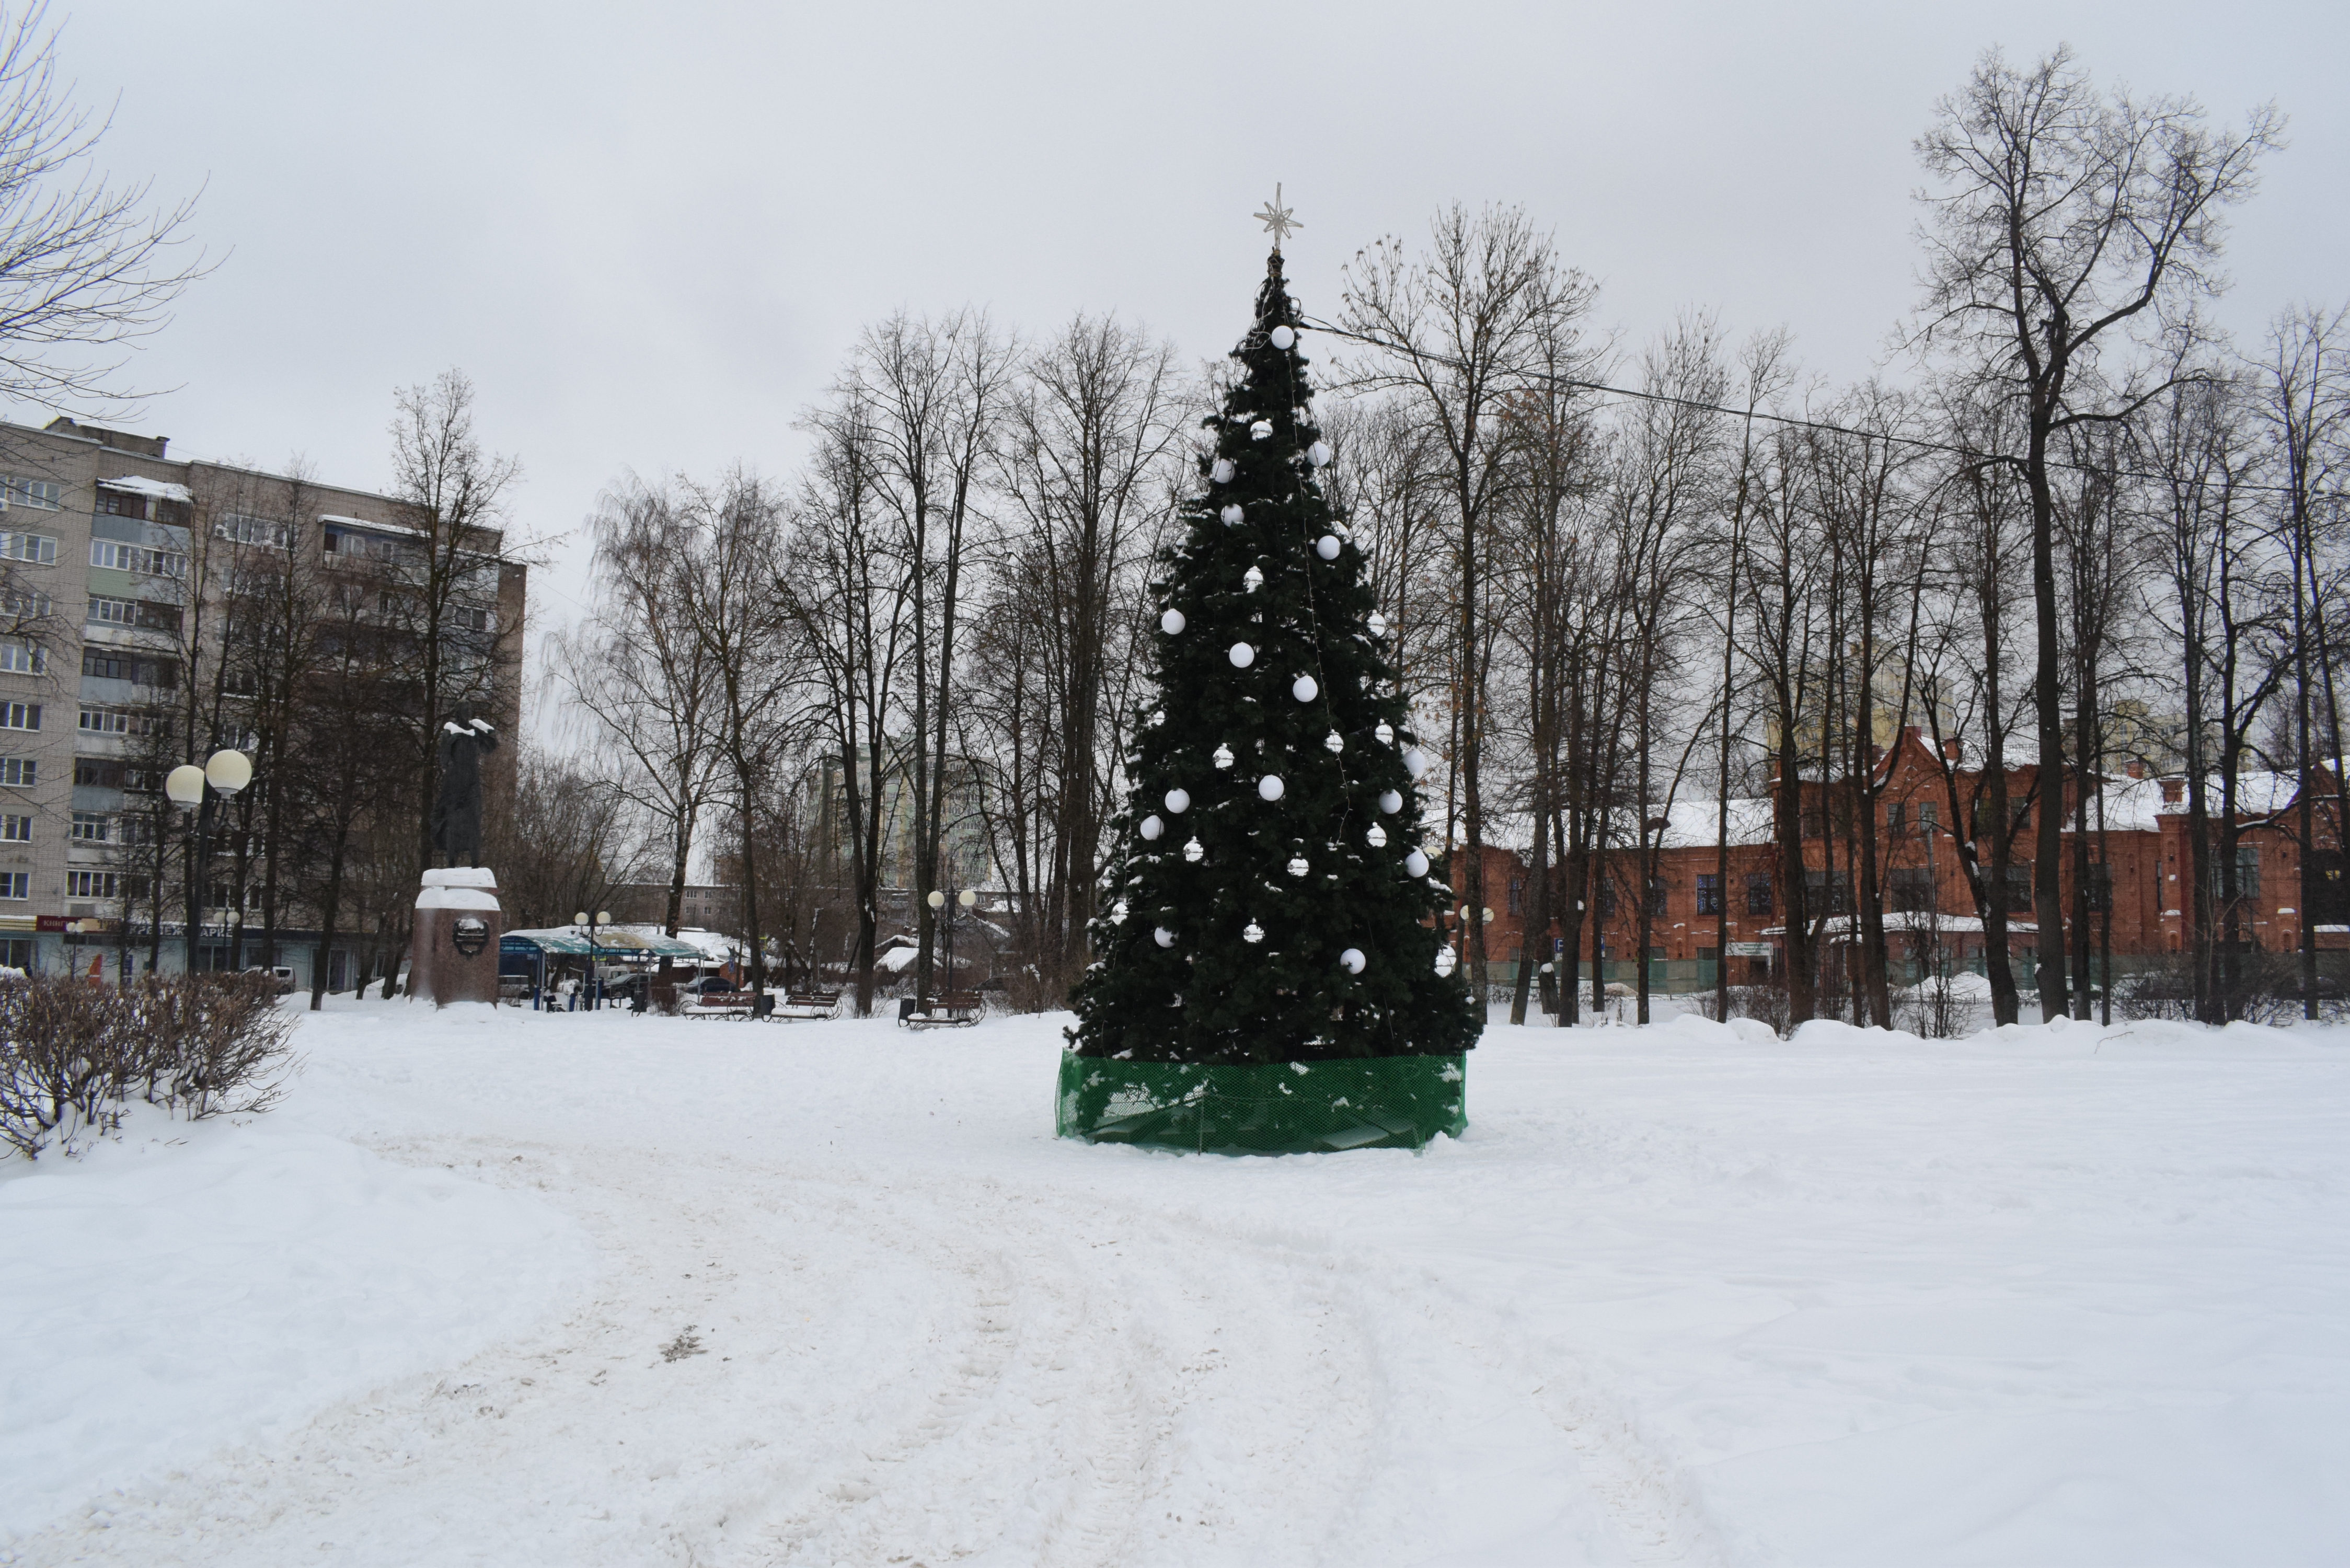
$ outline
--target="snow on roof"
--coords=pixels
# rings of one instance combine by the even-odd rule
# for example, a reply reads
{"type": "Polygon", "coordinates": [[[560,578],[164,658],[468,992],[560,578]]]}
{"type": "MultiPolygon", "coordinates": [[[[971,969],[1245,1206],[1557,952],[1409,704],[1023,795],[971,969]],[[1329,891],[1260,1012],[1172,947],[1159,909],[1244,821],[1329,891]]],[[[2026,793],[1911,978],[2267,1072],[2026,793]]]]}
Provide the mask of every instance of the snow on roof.
{"type": "Polygon", "coordinates": [[[400,524],[380,522],[338,514],[321,514],[319,520],[322,524],[343,527],[353,527],[382,533],[415,537],[426,537],[424,531],[400,524]]]}
{"type": "MultiPolygon", "coordinates": [[[[672,940],[691,949],[705,961],[722,962],[733,958],[740,958],[745,945],[713,930],[681,927],[672,940]]],[[[617,928],[645,938],[662,938],[664,934],[660,924],[635,924],[617,928]]]]}
{"type": "MultiPolygon", "coordinates": [[[[1716,798],[1699,800],[1676,800],[1669,810],[1661,839],[1663,848],[1709,847],[1716,845],[1721,816],[1716,798]]],[[[1728,802],[1729,843],[1733,846],[1771,844],[1775,827],[1771,797],[1731,797],[1728,802]]]]}
{"type": "Polygon", "coordinates": [[[100,487],[145,495],[153,498],[185,503],[192,501],[192,491],[181,484],[155,481],[138,476],[126,476],[98,481],[100,487]]]}

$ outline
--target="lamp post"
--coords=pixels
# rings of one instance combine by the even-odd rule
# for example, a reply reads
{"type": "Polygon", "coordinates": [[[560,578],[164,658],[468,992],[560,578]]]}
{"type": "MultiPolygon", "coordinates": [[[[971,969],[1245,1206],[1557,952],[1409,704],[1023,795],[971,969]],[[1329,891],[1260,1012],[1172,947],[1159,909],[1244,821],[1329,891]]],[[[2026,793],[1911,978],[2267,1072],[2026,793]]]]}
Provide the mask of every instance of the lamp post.
{"type": "Polygon", "coordinates": [[[207,787],[224,800],[232,799],[252,781],[252,761],[238,751],[224,749],[215,752],[202,768],[186,763],[172,770],[165,782],[165,795],[185,814],[193,813],[194,863],[187,881],[186,970],[192,974],[198,970],[198,940],[203,896],[209,875],[209,831],[214,809],[207,787]]]}
{"type": "Polygon", "coordinates": [[[609,911],[598,911],[592,920],[585,910],[575,913],[575,924],[583,929],[589,947],[590,969],[588,980],[590,1011],[599,1007],[602,985],[599,969],[597,962],[598,948],[596,933],[598,927],[608,927],[613,920],[609,911]]]}
{"type": "MultiPolygon", "coordinates": [[[[947,979],[945,992],[951,992],[954,989],[954,968],[953,947],[954,914],[950,909],[943,919],[947,979]]],[[[967,911],[974,908],[976,898],[975,890],[965,888],[953,893],[955,906],[961,910],[967,911]]],[[[927,897],[927,903],[933,912],[946,910],[949,893],[934,888],[927,897]]]]}

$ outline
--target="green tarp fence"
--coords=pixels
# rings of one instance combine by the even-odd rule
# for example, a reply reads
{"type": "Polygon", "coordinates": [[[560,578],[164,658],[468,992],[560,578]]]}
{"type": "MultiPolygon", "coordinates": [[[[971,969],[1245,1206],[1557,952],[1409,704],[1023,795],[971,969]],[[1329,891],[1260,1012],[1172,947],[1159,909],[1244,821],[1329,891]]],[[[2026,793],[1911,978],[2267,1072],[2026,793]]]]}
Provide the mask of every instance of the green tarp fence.
{"type": "Polygon", "coordinates": [[[1420,1147],[1436,1133],[1457,1136],[1465,1130],[1465,1055],[1414,1055],[1249,1065],[1214,1065],[1113,1060],[1063,1054],[1059,1077],[1055,1129],[1060,1137],[1201,1152],[1243,1154],[1329,1152],[1363,1147],[1420,1147]]]}

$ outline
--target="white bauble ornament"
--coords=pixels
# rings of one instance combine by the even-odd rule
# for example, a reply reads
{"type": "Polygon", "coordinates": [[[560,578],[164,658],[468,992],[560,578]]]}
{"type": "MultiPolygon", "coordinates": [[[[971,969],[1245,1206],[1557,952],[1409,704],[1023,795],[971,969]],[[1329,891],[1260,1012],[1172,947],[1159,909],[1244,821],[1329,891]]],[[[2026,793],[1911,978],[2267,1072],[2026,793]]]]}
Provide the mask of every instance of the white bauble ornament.
{"type": "Polygon", "coordinates": [[[1415,781],[1419,780],[1429,771],[1430,763],[1424,753],[1415,747],[1407,750],[1403,754],[1402,760],[1409,777],[1415,781]]]}
{"type": "Polygon", "coordinates": [[[1375,737],[1383,744],[1393,744],[1395,733],[1391,725],[1384,721],[1375,728],[1375,737]]]}
{"type": "Polygon", "coordinates": [[[1243,641],[1234,643],[1229,652],[1230,662],[1236,668],[1246,669],[1254,661],[1255,651],[1248,643],[1243,641]]]}
{"type": "Polygon", "coordinates": [[[1450,945],[1440,949],[1435,960],[1435,971],[1440,977],[1451,975],[1457,966],[1457,957],[1450,945]]]}
{"type": "Polygon", "coordinates": [[[1229,483],[1235,475],[1235,466],[1231,460],[1218,459],[1212,465],[1211,472],[1211,482],[1218,484],[1229,483]]]}
{"type": "Polygon", "coordinates": [[[1243,521],[1244,515],[1243,509],[1237,504],[1224,505],[1220,514],[1221,520],[1228,526],[1237,526],[1243,521]]]}
{"type": "Polygon", "coordinates": [[[1326,441],[1317,441],[1308,449],[1307,456],[1310,462],[1316,467],[1327,465],[1332,460],[1332,449],[1326,441]]]}
{"type": "Polygon", "coordinates": [[[1243,582],[1244,591],[1253,594],[1263,584],[1263,575],[1259,567],[1252,566],[1243,576],[1243,582]]]}
{"type": "Polygon", "coordinates": [[[1375,611],[1367,618],[1367,626],[1371,634],[1376,638],[1384,638],[1388,629],[1388,622],[1383,614],[1375,611]]]}
{"type": "Polygon", "coordinates": [[[1403,805],[1403,798],[1399,792],[1388,790],[1382,793],[1378,798],[1378,804],[1382,812],[1390,815],[1399,812],[1403,805]]]}
{"type": "Polygon", "coordinates": [[[1149,726],[1155,728],[1163,724],[1165,717],[1163,711],[1154,711],[1150,715],[1148,721],[1149,726]]]}
{"type": "Polygon", "coordinates": [[[1367,956],[1358,949],[1349,947],[1339,955],[1339,963],[1349,974],[1360,975],[1367,967],[1367,956]]]}
{"type": "Polygon", "coordinates": [[[1139,824],[1138,830],[1141,837],[1148,841],[1156,841],[1163,835],[1164,823],[1159,815],[1154,814],[1146,816],[1139,824]]]}
{"type": "Polygon", "coordinates": [[[1315,547],[1317,555],[1326,561],[1333,561],[1338,556],[1341,547],[1340,542],[1334,535],[1325,535],[1317,542],[1315,547]]]}
{"type": "Polygon", "coordinates": [[[1342,754],[1345,745],[1344,738],[1334,730],[1327,734],[1324,742],[1325,749],[1334,754],[1342,754]]]}
{"type": "Polygon", "coordinates": [[[1253,920],[1243,929],[1243,940],[1251,944],[1257,944],[1263,941],[1265,934],[1262,928],[1253,920]]]}
{"type": "Polygon", "coordinates": [[[1285,350],[1291,348],[1295,340],[1295,335],[1289,327],[1283,325],[1275,327],[1269,334],[1269,340],[1275,348],[1285,350]]]}
{"type": "Polygon", "coordinates": [[[1187,810],[1191,803],[1188,792],[1180,788],[1175,788],[1167,792],[1164,797],[1164,805],[1170,814],[1180,815],[1187,810]]]}
{"type": "Polygon", "coordinates": [[[1161,617],[1161,623],[1162,631],[1170,635],[1180,634],[1186,628],[1186,618],[1180,610],[1170,608],[1161,617]]]}
{"type": "Polygon", "coordinates": [[[1404,865],[1407,874],[1415,878],[1425,877],[1429,873],[1430,862],[1424,852],[1415,847],[1405,857],[1404,865]]]}
{"type": "Polygon", "coordinates": [[[1183,849],[1184,857],[1187,862],[1197,864],[1204,858],[1204,847],[1195,837],[1186,843],[1183,849]]]}
{"type": "Polygon", "coordinates": [[[1113,925],[1122,925],[1128,918],[1128,911],[1126,900],[1118,900],[1113,907],[1108,918],[1113,925]]]}
{"type": "Polygon", "coordinates": [[[1300,702],[1311,702],[1318,693],[1318,685],[1311,676],[1302,675],[1294,681],[1292,690],[1294,698],[1300,702]]]}
{"type": "Polygon", "coordinates": [[[1273,433],[1273,427],[1269,421],[1256,421],[1250,426],[1250,433],[1253,440],[1261,441],[1269,439],[1273,433]]]}
{"type": "Polygon", "coordinates": [[[1267,802],[1275,802],[1281,799],[1284,792],[1284,783],[1278,775],[1267,774],[1261,778],[1258,789],[1261,797],[1267,802]]]}
{"type": "Polygon", "coordinates": [[[1154,940],[1160,948],[1170,948],[1174,945],[1175,938],[1174,933],[1162,926],[1154,929],[1154,940]]]}
{"type": "Polygon", "coordinates": [[[1374,847],[1383,847],[1388,841],[1388,836],[1383,827],[1374,822],[1367,831],[1365,836],[1367,843],[1374,847]]]}
{"type": "Polygon", "coordinates": [[[1309,874],[1310,863],[1304,857],[1295,857],[1287,862],[1286,870],[1293,877],[1302,877],[1309,874]]]}
{"type": "Polygon", "coordinates": [[[1227,770],[1232,767],[1235,759],[1232,753],[1227,746],[1221,744],[1211,755],[1212,765],[1219,770],[1227,770]]]}

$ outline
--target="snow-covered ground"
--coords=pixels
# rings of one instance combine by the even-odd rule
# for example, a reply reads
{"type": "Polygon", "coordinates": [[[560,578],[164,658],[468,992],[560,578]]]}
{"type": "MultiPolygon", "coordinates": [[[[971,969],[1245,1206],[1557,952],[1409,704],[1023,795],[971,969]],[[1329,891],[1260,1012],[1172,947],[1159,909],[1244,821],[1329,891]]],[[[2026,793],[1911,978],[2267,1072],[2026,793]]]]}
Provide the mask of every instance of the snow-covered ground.
{"type": "Polygon", "coordinates": [[[1190,1158],[1060,1143],[1050,1133],[1057,1018],[914,1037],[879,1022],[784,1025],[375,1005],[311,1018],[297,1035],[307,1065],[284,1109],[243,1127],[144,1121],[84,1160],[0,1167],[0,1562],[276,1564],[2313,1563],[2342,1561],[2350,1511],[2350,1030],[2033,1027],[1945,1044],[1816,1024],[1784,1044],[1684,1018],[1648,1029],[1493,1029],[1471,1061],[1469,1135],[1428,1149],[1279,1159],[1190,1158]]]}

